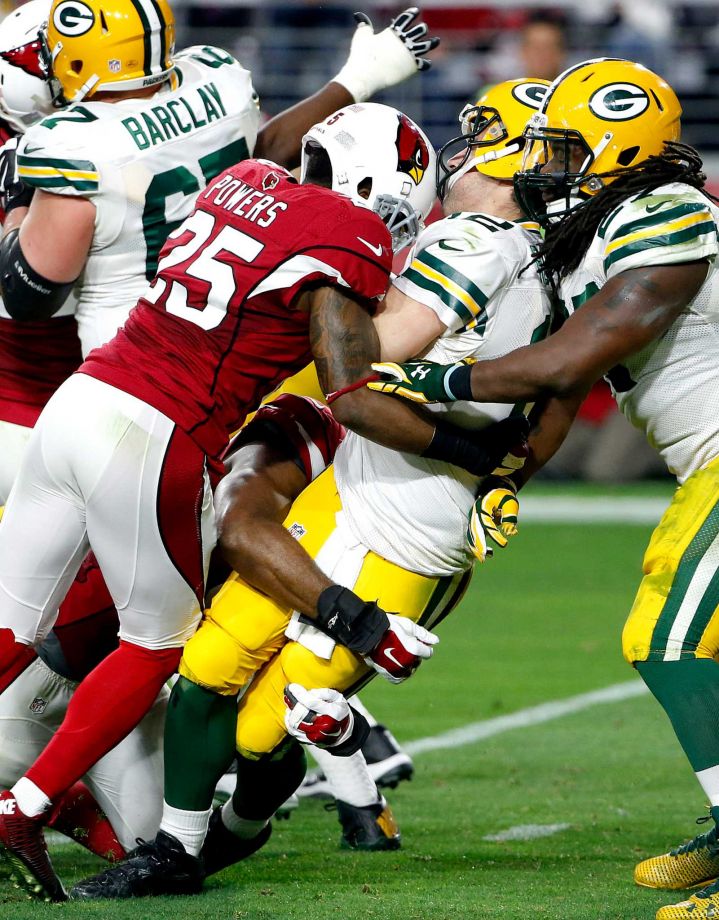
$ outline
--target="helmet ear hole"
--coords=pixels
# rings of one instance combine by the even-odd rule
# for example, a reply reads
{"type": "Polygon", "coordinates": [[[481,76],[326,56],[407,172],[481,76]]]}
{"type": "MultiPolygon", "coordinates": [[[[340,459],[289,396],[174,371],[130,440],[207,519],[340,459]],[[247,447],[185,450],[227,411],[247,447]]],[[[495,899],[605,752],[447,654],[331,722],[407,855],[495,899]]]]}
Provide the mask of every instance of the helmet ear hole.
{"type": "Polygon", "coordinates": [[[329,155],[325,149],[315,142],[310,141],[305,144],[303,155],[303,181],[318,185],[327,188],[332,188],[333,173],[332,164],[329,155]]]}
{"type": "Polygon", "coordinates": [[[77,59],[70,62],[70,69],[74,74],[79,75],[82,70],[83,64],[84,63],[80,60],[77,59]]]}
{"type": "Polygon", "coordinates": [[[363,179],[359,182],[357,187],[358,193],[362,198],[369,199],[371,195],[373,183],[372,177],[368,176],[363,179]]]}
{"type": "Polygon", "coordinates": [[[639,152],[640,148],[639,146],[631,146],[633,147],[626,148],[618,155],[617,162],[624,167],[628,167],[636,157],[639,152]]]}

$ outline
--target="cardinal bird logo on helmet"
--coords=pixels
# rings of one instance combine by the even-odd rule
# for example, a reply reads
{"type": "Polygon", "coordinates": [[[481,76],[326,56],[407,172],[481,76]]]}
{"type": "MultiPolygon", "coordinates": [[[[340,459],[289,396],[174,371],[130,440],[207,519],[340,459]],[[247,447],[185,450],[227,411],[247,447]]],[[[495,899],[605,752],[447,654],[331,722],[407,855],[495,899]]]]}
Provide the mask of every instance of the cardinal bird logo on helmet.
{"type": "Polygon", "coordinates": [[[29,75],[42,79],[46,78],[40,62],[40,41],[36,40],[27,44],[14,49],[4,51],[0,51],[0,58],[6,61],[10,64],[19,68],[29,75]]]}
{"type": "Polygon", "coordinates": [[[398,129],[395,143],[398,153],[398,169],[410,176],[414,183],[418,186],[429,164],[430,157],[427,145],[417,128],[405,115],[400,114],[398,118],[398,129]]]}

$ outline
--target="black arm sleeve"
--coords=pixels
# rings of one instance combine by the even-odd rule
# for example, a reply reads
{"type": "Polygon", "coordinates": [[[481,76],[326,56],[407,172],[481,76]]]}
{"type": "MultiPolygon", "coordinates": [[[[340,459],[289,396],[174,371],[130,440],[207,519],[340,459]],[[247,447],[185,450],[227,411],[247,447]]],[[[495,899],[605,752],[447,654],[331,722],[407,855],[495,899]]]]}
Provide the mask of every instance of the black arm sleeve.
{"type": "Polygon", "coordinates": [[[19,321],[45,320],[54,315],[65,302],[75,282],[59,283],[47,280],[30,266],[23,254],[19,241],[19,230],[15,229],[7,234],[0,242],[0,287],[5,307],[12,318],[19,321]]]}

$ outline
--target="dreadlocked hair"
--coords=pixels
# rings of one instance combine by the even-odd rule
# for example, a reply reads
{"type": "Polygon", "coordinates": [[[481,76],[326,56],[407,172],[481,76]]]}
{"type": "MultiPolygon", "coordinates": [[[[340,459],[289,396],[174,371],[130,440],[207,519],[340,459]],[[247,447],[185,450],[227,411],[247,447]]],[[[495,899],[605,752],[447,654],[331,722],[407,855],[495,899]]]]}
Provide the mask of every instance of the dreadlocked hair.
{"type": "Polygon", "coordinates": [[[578,267],[590,245],[601,222],[628,197],[646,194],[658,187],[671,182],[681,182],[703,191],[708,198],[717,200],[704,189],[706,176],[702,170],[702,160],[694,147],[674,142],[666,142],[664,151],[657,155],[652,155],[634,167],[620,168],[601,174],[599,179],[615,179],[594,196],[563,219],[550,226],[543,243],[539,248],[532,262],[538,262],[541,270],[553,286],[578,267]]]}

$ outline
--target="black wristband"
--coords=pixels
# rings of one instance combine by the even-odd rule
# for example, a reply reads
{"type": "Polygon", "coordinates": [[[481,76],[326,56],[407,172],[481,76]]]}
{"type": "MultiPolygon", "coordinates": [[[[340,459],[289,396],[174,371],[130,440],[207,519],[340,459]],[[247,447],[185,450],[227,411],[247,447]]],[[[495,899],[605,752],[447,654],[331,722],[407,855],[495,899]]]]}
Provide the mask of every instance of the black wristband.
{"type": "Polygon", "coordinates": [[[374,602],[365,602],[350,590],[337,585],[332,585],[324,590],[318,599],[316,620],[301,616],[301,620],[314,626],[327,634],[337,642],[360,655],[367,655],[375,648],[389,627],[389,621],[386,613],[374,602]]]}
{"type": "Polygon", "coordinates": [[[338,744],[331,747],[323,748],[334,756],[345,757],[350,756],[358,751],[366,741],[370,731],[370,727],[366,718],[353,707],[351,707],[354,717],[354,722],[351,734],[345,740],[338,744]]]}
{"type": "Polygon", "coordinates": [[[471,373],[473,365],[461,364],[445,376],[444,385],[447,392],[456,401],[474,401],[471,386],[471,373]]]}
{"type": "Polygon", "coordinates": [[[494,455],[480,441],[471,439],[468,433],[463,433],[458,429],[452,426],[438,423],[433,437],[429,445],[420,455],[426,458],[439,460],[450,463],[465,469],[477,476],[485,475],[493,470],[496,465],[494,455]]]}
{"type": "Polygon", "coordinates": [[[35,192],[35,188],[25,184],[20,180],[12,184],[5,197],[4,208],[6,217],[11,211],[20,207],[29,207],[35,192]]]}

